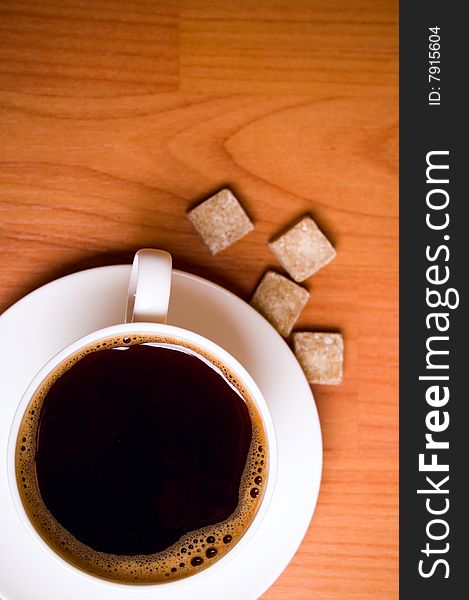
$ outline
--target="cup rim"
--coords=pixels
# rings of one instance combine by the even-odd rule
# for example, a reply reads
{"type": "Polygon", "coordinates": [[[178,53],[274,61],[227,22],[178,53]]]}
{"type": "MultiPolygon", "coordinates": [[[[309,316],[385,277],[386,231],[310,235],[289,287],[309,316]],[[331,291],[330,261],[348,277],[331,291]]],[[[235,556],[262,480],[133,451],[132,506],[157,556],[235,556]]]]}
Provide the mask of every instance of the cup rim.
{"type": "Polygon", "coordinates": [[[73,341],[50,358],[35,375],[25,390],[17,407],[9,431],[7,451],[7,476],[11,497],[20,521],[37,544],[54,560],[73,573],[97,584],[125,589],[140,590],[161,586],[174,588],[190,586],[195,579],[199,580],[222,568],[240,552],[254,536],[268,509],[272,499],[277,477],[278,449],[274,424],[268,407],[262,393],[252,377],[236,358],[213,341],[192,331],[177,326],[150,322],[133,322],[109,326],[92,332],[73,341]],[[195,346],[195,351],[199,348],[228,366],[246,387],[257,408],[263,424],[269,450],[268,473],[267,482],[261,503],[251,522],[239,540],[228,553],[208,568],[178,580],[136,584],[109,580],[90,573],[66,560],[53,550],[39,533],[30,520],[24,507],[18,490],[15,467],[16,445],[19,428],[25,411],[33,395],[50,373],[54,369],[70,356],[89,345],[110,337],[127,333],[165,335],[171,338],[191,343],[195,346]]]}

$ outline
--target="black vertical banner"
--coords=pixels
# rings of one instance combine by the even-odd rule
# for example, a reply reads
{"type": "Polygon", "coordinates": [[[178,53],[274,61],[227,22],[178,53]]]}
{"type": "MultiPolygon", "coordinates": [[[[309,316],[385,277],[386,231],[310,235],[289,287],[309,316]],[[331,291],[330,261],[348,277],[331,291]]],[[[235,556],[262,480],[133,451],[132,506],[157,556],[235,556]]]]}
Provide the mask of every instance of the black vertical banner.
{"type": "Polygon", "coordinates": [[[451,599],[469,597],[465,582],[468,573],[469,453],[469,361],[469,326],[466,312],[469,274],[469,195],[465,187],[469,174],[467,139],[469,135],[469,105],[464,99],[468,76],[469,30],[463,15],[465,2],[400,2],[400,396],[400,598],[451,599]]]}

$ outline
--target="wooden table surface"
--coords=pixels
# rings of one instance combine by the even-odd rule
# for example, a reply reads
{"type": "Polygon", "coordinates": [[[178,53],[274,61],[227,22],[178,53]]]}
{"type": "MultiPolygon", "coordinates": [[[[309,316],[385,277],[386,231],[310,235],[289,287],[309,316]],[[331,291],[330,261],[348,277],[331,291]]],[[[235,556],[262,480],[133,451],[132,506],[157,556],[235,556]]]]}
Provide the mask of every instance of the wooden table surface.
{"type": "Polygon", "coordinates": [[[208,277],[247,299],[267,267],[280,267],[266,246],[269,238],[303,213],[310,213],[337,248],[338,258],[306,282],[312,296],[296,328],[343,331],[346,347],[344,383],[340,386],[315,386],[314,391],[322,423],[324,443],[324,473],[318,504],[310,529],[293,561],[263,598],[273,600],[396,598],[398,583],[398,549],[397,255],[398,241],[397,168],[397,2],[393,0],[181,0],[177,1],[141,0],[0,0],[0,312],[31,290],[62,275],[92,266],[129,262],[134,251],[144,245],[165,248],[174,254],[175,266],[208,277]],[[184,215],[190,206],[224,185],[232,187],[255,222],[255,231],[220,255],[212,257],[184,215]]]}

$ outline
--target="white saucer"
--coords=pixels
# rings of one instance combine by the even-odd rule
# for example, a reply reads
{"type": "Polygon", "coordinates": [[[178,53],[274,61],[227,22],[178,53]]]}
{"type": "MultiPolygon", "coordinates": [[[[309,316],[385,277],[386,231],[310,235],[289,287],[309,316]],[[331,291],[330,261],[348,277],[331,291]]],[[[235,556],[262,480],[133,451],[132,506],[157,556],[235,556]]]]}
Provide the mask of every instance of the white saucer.
{"type": "Polygon", "coordinates": [[[39,369],[53,354],[73,340],[97,329],[123,321],[130,265],[119,265],[88,270],[59,279],[38,289],[18,302],[0,317],[0,362],[2,373],[2,391],[0,401],[0,548],[0,596],[2,600],[121,600],[137,597],[170,600],[184,600],[188,595],[193,600],[255,600],[273,583],[294,555],[307,529],[317,501],[322,467],[322,444],[319,420],[311,390],[295,358],[282,338],[254,309],[234,295],[211,282],[180,271],[173,271],[171,301],[168,322],[197,332],[221,345],[243,364],[258,384],[270,408],[276,428],[278,441],[278,473],[277,486],[269,509],[256,534],[244,550],[211,576],[198,579],[184,592],[161,585],[157,587],[106,587],[99,581],[94,583],[62,567],[38,546],[21,523],[12,502],[6,478],[6,449],[10,425],[17,405],[28,383],[39,369]]]}

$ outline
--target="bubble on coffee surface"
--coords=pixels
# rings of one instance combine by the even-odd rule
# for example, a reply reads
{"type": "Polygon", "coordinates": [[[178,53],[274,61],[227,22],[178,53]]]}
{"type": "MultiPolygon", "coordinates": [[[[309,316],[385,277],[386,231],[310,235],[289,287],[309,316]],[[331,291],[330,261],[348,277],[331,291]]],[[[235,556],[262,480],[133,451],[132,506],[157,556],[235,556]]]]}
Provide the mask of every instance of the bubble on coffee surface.
{"type": "Polygon", "coordinates": [[[153,336],[146,333],[130,336],[117,336],[86,347],[59,365],[38,388],[25,413],[18,434],[16,448],[16,475],[20,495],[29,518],[40,535],[57,554],[77,568],[101,578],[128,584],[150,584],[180,579],[198,572],[215,563],[229,552],[243,536],[256,514],[267,482],[268,457],[266,452],[267,442],[261,419],[247,390],[230,370],[203,350],[184,341],[164,336],[153,336]],[[121,555],[99,552],[79,541],[53,517],[45,505],[39,491],[35,471],[35,450],[37,430],[43,401],[54,382],[83,357],[93,352],[126,347],[138,344],[148,344],[163,345],[192,352],[198,357],[203,357],[224,375],[225,381],[236,388],[245,401],[248,408],[252,426],[252,438],[239,490],[239,500],[237,508],[226,520],[187,533],[165,550],[151,554],[121,555]],[[258,490],[258,494],[252,494],[253,487],[258,490]]]}

